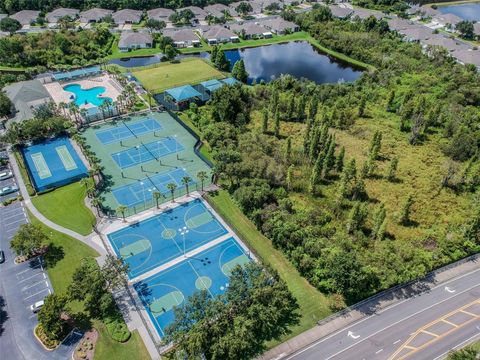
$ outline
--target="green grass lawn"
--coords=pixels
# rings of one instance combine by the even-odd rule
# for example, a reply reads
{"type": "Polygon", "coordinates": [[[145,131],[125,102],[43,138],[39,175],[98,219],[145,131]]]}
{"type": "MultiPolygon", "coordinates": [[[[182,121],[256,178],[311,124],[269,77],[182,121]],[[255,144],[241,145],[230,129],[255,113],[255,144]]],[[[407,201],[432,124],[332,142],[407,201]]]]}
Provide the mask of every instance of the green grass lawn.
{"type": "Polygon", "coordinates": [[[95,328],[99,331],[99,338],[97,342],[94,356],[96,360],[109,360],[113,359],[120,360],[124,359],[129,360],[139,359],[140,360],[150,359],[150,356],[137,330],[133,331],[129,340],[124,343],[119,343],[111,339],[104,324],[97,321],[94,324],[95,328]]]}
{"type": "MultiPolygon", "coordinates": [[[[55,293],[60,294],[65,294],[70,283],[75,270],[79,265],[82,259],[90,257],[98,257],[99,255],[95,250],[75,239],[69,236],[56,231],[48,227],[42,223],[29,212],[28,213],[31,223],[40,225],[50,237],[49,243],[51,244],[49,251],[45,257],[46,265],[46,269],[55,293]]],[[[113,340],[108,333],[106,327],[102,322],[95,320],[93,324],[100,334],[95,354],[95,359],[136,359],[141,360],[150,358],[143,342],[137,331],[132,332],[130,339],[124,343],[119,343],[113,340]]],[[[70,302],[69,307],[73,313],[83,311],[83,305],[79,302],[70,302]]]]}
{"type": "Polygon", "coordinates": [[[85,206],[84,201],[86,194],[85,187],[79,184],[81,182],[77,182],[58,188],[52,191],[32,198],[32,201],[37,210],[50,220],[64,227],[86,236],[92,232],[92,226],[95,222],[95,217],[91,210],[85,206]]]}
{"type": "MultiPolygon", "coordinates": [[[[31,223],[40,225],[49,236],[51,245],[49,251],[45,257],[47,271],[54,290],[58,294],[66,293],[67,288],[70,283],[75,270],[79,265],[82,259],[90,257],[98,257],[99,255],[95,250],[75,239],[67,235],[50,228],[41,222],[29,212],[28,213],[31,223]]],[[[81,304],[72,304],[72,310],[81,310],[81,304]]]]}
{"type": "Polygon", "coordinates": [[[301,320],[299,324],[291,329],[291,333],[278,340],[268,345],[273,346],[313,327],[318,320],[328,316],[331,312],[327,304],[327,298],[307,282],[298,272],[279,250],[275,249],[271,241],[260,233],[252,222],[245,216],[237,205],[232,200],[226,191],[221,190],[216,194],[210,194],[207,199],[216,211],[227,221],[236,233],[247,245],[264,263],[269,265],[278,272],[281,277],[287,284],[289,289],[297,300],[300,307],[301,320]]]}
{"type": "Polygon", "coordinates": [[[180,63],[161,63],[154,67],[133,71],[134,76],[142,83],[147,90],[157,93],[169,88],[189,84],[195,84],[207,80],[215,78],[220,79],[225,77],[224,74],[217,70],[202,59],[194,58],[183,59],[180,63]]]}

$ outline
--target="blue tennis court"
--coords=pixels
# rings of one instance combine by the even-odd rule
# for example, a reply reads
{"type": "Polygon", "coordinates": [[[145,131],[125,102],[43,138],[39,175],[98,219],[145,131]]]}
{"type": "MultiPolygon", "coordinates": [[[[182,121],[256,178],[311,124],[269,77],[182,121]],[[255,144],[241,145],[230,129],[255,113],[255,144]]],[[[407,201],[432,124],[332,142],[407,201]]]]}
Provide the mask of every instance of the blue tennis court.
{"type": "MultiPolygon", "coordinates": [[[[168,197],[170,196],[170,191],[167,187],[167,183],[175,183],[177,186],[177,191],[185,187],[182,182],[182,177],[188,177],[192,178],[184,169],[180,168],[177,169],[157,174],[143,178],[135,182],[113,189],[112,193],[119,204],[131,207],[139,204],[143,204],[153,200],[153,192],[160,192],[163,196],[168,197]]],[[[193,179],[189,184],[189,186],[195,185],[193,179]]]]}
{"type": "Polygon", "coordinates": [[[132,225],[108,235],[109,240],[117,255],[123,258],[129,266],[129,277],[133,278],[146,272],[227,233],[227,231],[214,215],[206,208],[202,201],[197,199],[184,204],[141,222],[132,225]]]}
{"type": "Polygon", "coordinates": [[[224,293],[229,285],[229,277],[233,268],[238,265],[242,266],[251,260],[234,238],[230,238],[202,252],[196,256],[188,259],[145,280],[138,282],[134,286],[159,335],[164,337],[164,330],[174,319],[173,307],[184,303],[195,291],[206,289],[212,297],[224,293]]]}
{"type": "Polygon", "coordinates": [[[49,140],[22,149],[23,155],[25,159],[29,174],[37,191],[42,191],[57,187],[62,186],[88,176],[88,172],[86,167],[73,147],[70,141],[67,137],[60,137],[49,140]]]}
{"type": "Polygon", "coordinates": [[[131,122],[118,122],[115,127],[110,128],[98,131],[95,134],[99,141],[103,144],[109,144],[115,142],[117,142],[142,135],[150,132],[162,130],[162,127],[155,119],[149,118],[131,122]]]}
{"type": "Polygon", "coordinates": [[[185,148],[173,137],[166,137],[160,140],[144,144],[144,143],[116,153],[110,154],[120,168],[127,168],[142,163],[154,160],[158,160],[162,157],[172,153],[176,153],[181,151],[185,148]]]}

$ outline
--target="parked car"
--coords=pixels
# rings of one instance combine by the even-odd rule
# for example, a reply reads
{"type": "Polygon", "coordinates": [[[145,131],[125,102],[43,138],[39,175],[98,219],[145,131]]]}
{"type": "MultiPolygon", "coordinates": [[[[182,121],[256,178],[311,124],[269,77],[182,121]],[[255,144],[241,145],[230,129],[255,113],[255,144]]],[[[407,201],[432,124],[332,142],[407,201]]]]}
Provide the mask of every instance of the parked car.
{"type": "Polygon", "coordinates": [[[0,250],[0,263],[3,263],[5,261],[5,257],[4,252],[3,250],[0,250]]]}
{"type": "Polygon", "coordinates": [[[44,305],[44,300],[41,300],[31,305],[30,308],[33,313],[37,313],[44,305]]]}
{"type": "Polygon", "coordinates": [[[13,172],[9,170],[8,171],[2,172],[0,172],[0,180],[5,180],[13,177],[13,172]]]}
{"type": "Polygon", "coordinates": [[[0,189],[0,195],[6,195],[18,191],[18,187],[14,185],[10,185],[12,186],[7,186],[0,189]]]}

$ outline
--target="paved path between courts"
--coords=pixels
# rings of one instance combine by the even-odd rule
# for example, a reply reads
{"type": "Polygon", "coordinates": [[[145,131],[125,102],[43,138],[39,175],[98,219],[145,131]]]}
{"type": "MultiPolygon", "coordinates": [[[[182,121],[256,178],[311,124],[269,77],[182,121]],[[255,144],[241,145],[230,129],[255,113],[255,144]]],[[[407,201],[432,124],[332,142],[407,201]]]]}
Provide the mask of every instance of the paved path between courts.
{"type": "Polygon", "coordinates": [[[32,202],[27,190],[24,182],[17,162],[15,158],[11,152],[9,152],[9,159],[13,170],[16,175],[19,188],[20,192],[23,197],[25,205],[32,214],[40,221],[49,227],[57,231],[67,235],[80,241],[94,249],[102,256],[106,255],[106,251],[103,246],[94,241],[96,237],[94,233],[87,236],[81,235],[69,229],[63,227],[53,222],[48,219],[36,209],[32,202]]]}

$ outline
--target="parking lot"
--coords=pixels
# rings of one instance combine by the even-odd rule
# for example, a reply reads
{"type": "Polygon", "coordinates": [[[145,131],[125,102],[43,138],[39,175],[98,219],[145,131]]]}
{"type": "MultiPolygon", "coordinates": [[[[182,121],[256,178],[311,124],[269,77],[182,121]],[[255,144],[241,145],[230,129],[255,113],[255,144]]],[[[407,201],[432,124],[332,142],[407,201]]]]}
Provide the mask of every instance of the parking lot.
{"type": "Polygon", "coordinates": [[[30,306],[43,299],[49,294],[54,292],[40,256],[21,264],[14,264],[15,253],[10,249],[10,242],[20,225],[28,222],[26,211],[20,201],[5,207],[0,206],[0,248],[5,254],[5,262],[0,265],[0,302],[2,306],[0,313],[2,318],[0,324],[0,348],[2,354],[8,354],[8,359],[34,359],[45,360],[70,358],[71,352],[82,335],[81,331],[72,333],[58,349],[52,352],[46,351],[34,337],[33,330],[37,324],[37,315],[32,312],[30,306]]]}
{"type": "MultiPolygon", "coordinates": [[[[11,177],[11,178],[4,180],[0,180],[0,189],[3,189],[4,187],[11,186],[17,186],[18,188],[17,183],[15,177],[11,177]]],[[[16,198],[19,194],[18,190],[14,192],[6,195],[0,195],[0,203],[11,198],[16,198]]],[[[4,165],[2,166],[0,162],[0,173],[3,173],[7,172],[12,171],[10,164],[4,165]]],[[[2,159],[8,159],[8,155],[7,155],[6,151],[0,151],[0,161],[2,161],[2,159]]]]}

